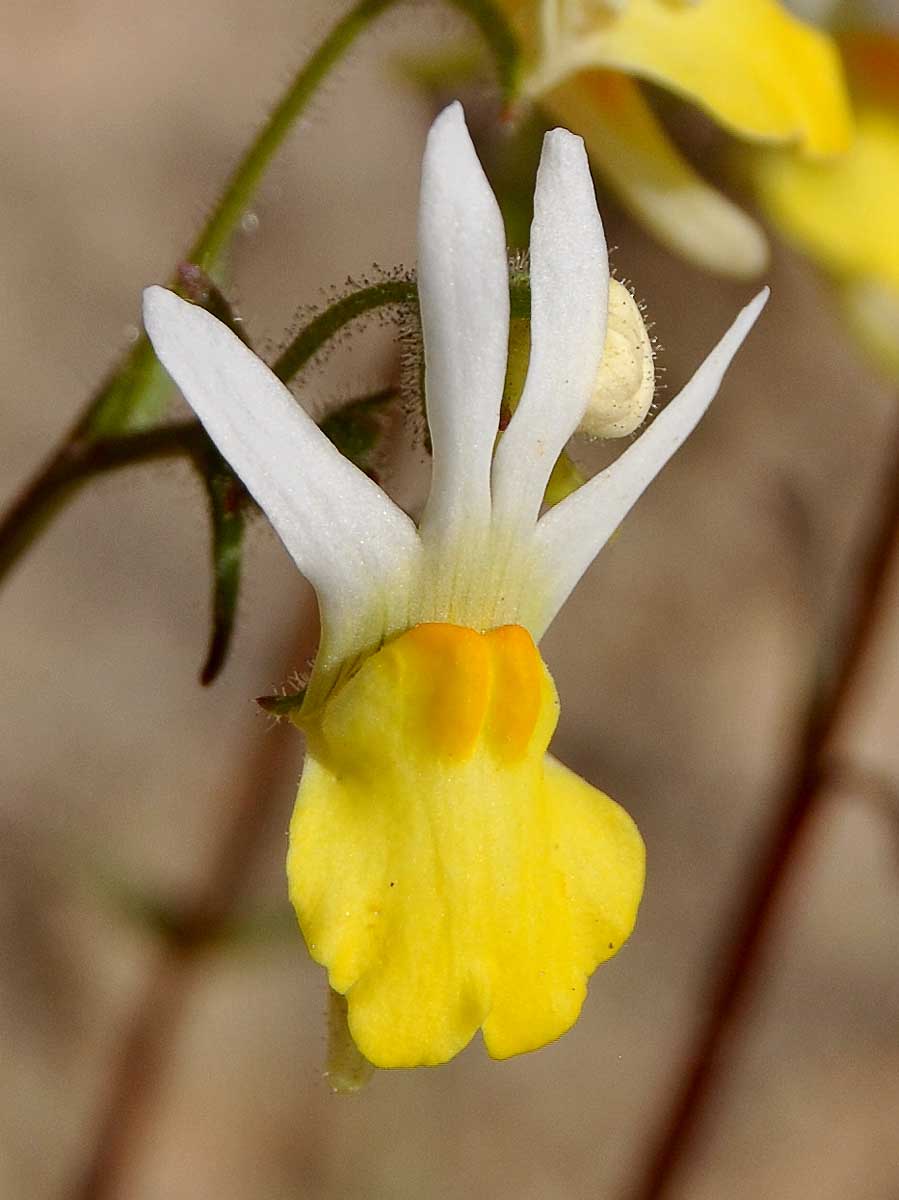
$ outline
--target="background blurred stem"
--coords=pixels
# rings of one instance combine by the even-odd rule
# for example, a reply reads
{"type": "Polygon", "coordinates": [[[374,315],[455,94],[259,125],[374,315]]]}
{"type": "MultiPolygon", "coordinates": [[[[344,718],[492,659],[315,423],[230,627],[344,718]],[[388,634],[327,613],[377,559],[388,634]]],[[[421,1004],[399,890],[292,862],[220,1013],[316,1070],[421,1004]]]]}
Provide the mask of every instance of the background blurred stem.
{"type": "Polygon", "coordinates": [[[787,772],[769,840],[750,875],[751,881],[735,926],[714,961],[722,964],[709,1006],[709,1017],[699,1034],[654,1152],[648,1156],[646,1170],[633,1193],[633,1200],[661,1200],[677,1180],[725,1068],[727,1054],[764,963],[765,947],[781,916],[781,907],[818,803],[833,783],[831,764],[846,733],[856,697],[889,601],[889,586],[899,575],[899,426],[898,422],[871,518],[866,528],[865,545],[850,609],[832,637],[825,636],[792,767],[787,772]]]}
{"type": "Polygon", "coordinates": [[[244,215],[272,159],[318,87],[330,71],[346,53],[361,33],[379,16],[400,0],[359,0],[335,26],[297,75],[233,174],[205,227],[186,257],[218,282],[222,259],[232,234],[244,215]]]}
{"type": "MultiPolygon", "coordinates": [[[[197,968],[207,951],[213,949],[228,926],[239,891],[265,836],[269,816],[284,803],[293,785],[294,756],[288,750],[297,733],[285,724],[263,736],[252,732],[252,750],[235,773],[239,778],[230,812],[226,801],[224,827],[207,879],[199,885],[194,903],[179,914],[173,912],[162,927],[153,927],[161,943],[148,965],[144,986],[118,1048],[92,1140],[79,1176],[68,1193],[71,1200],[122,1200],[129,1195],[126,1176],[137,1158],[143,1137],[150,1124],[197,968]]],[[[313,621],[273,656],[274,670],[281,670],[284,661],[306,661],[314,648],[313,621]]],[[[295,943],[298,956],[304,952],[298,929],[295,943]]]]}

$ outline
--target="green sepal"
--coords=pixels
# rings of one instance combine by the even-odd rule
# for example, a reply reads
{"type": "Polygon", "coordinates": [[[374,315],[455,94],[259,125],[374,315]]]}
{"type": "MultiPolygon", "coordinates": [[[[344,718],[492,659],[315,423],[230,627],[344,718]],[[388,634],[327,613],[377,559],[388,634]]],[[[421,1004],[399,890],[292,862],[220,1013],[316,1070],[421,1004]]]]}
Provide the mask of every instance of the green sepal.
{"type": "Polygon", "coordinates": [[[350,401],[337,409],[320,423],[320,429],[343,455],[368,474],[373,473],[374,459],[385,433],[386,409],[397,396],[395,389],[386,389],[362,398],[350,401]]]}
{"type": "Polygon", "coordinates": [[[348,1024],[348,1007],[346,997],[329,987],[328,1024],[328,1046],[326,1075],[332,1091],[337,1094],[354,1094],[366,1086],[372,1078],[376,1069],[362,1054],[353,1041],[348,1024]]]}
{"type": "Polygon", "coordinates": [[[586,482],[585,476],[564,450],[557,460],[549,479],[544,496],[544,503],[547,507],[551,507],[560,502],[579,488],[586,482]]]}
{"type": "Polygon", "coordinates": [[[203,453],[207,463],[202,473],[209,503],[211,530],[211,552],[213,572],[212,628],[207,655],[199,677],[205,687],[213,682],[223,667],[232,642],[242,571],[242,555],[249,497],[244,485],[210,444],[203,453]]]}
{"type": "Polygon", "coordinates": [[[302,688],[291,692],[261,696],[256,698],[256,704],[268,714],[277,717],[290,717],[301,709],[305,700],[306,689],[302,688]]]}

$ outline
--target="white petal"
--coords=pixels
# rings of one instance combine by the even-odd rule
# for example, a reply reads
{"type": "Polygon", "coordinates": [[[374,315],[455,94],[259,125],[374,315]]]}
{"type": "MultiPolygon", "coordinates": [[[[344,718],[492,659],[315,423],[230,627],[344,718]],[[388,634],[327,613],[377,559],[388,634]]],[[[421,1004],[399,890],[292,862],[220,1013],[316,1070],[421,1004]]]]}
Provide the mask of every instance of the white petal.
{"type": "Polygon", "coordinates": [[[529,366],[520,403],[498,446],[493,474],[493,502],[497,520],[535,521],[550,473],[560,453],[580,421],[597,380],[605,337],[609,282],[608,255],[582,139],[560,129],[546,134],[536,185],[530,252],[531,302],[531,344],[529,366]]]}
{"type": "Polygon", "coordinates": [[[217,446],[268,517],[291,556],[316,589],[324,606],[336,610],[369,602],[378,583],[404,569],[419,543],[414,525],[370,479],[337,451],[271,370],[224,325],[207,312],[158,286],[144,292],[144,322],[156,353],[217,446]]]}
{"type": "Polygon", "coordinates": [[[710,271],[738,278],[755,278],[765,269],[769,256],[767,240],[759,224],[698,174],[675,146],[638,85],[633,80],[616,93],[614,105],[604,101],[600,76],[593,74],[595,49],[583,38],[571,38],[566,53],[551,66],[552,78],[531,79],[528,87],[551,88],[546,100],[555,116],[571,128],[582,129],[592,162],[618,194],[621,202],[669,248],[710,271]]]}
{"type": "Polygon", "coordinates": [[[719,389],[724,373],[765,305],[769,294],[766,287],[741,313],[686,386],[653,421],[643,434],[610,466],[542,517],[536,530],[536,550],[540,573],[550,582],[543,619],[538,624],[538,637],[545,631],[579,579],[645,489],[695,428],[719,389]]]}
{"type": "Polygon", "coordinates": [[[424,531],[459,528],[473,518],[483,525],[490,516],[489,482],[491,458],[498,426],[508,347],[509,295],[507,255],[502,218],[467,131],[461,106],[456,102],[442,112],[431,127],[423,160],[419,216],[418,283],[425,352],[428,419],[433,447],[433,470],[431,492],[422,525],[424,531]]]}

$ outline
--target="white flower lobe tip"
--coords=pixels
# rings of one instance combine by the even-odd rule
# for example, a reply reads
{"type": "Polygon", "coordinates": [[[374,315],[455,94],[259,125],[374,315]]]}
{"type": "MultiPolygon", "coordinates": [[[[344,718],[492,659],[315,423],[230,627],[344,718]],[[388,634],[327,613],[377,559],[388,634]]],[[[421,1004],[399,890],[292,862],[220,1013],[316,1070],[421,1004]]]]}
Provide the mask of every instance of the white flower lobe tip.
{"type": "Polygon", "coordinates": [[[544,633],[578,581],[634,504],[698,424],[717,393],[726,370],[766,304],[770,293],[767,286],[745,307],[681,392],[671,401],[630,447],[612,464],[542,517],[536,530],[536,550],[542,577],[550,581],[545,610],[538,624],[538,637],[544,633]]]}
{"type": "Polygon", "coordinates": [[[370,571],[383,576],[403,569],[419,542],[414,525],[375,484],[336,449],[267,366],[222,323],[201,308],[156,285],[144,292],[144,323],[155,352],[216,445],[268,517],[291,556],[326,601],[338,601],[366,586],[370,571]]]}
{"type": "Polygon", "coordinates": [[[500,520],[534,521],[554,462],[583,417],[598,375],[605,337],[609,282],[607,251],[583,141],[561,128],[546,134],[536,183],[530,252],[531,309],[531,342],[529,364],[520,401],[497,450],[493,474],[494,500],[500,520]]]}
{"type": "Polygon", "coordinates": [[[509,287],[505,233],[499,208],[472,144],[460,104],[454,103],[442,112],[431,127],[423,160],[419,220],[418,284],[425,354],[427,413],[434,453],[431,492],[423,521],[425,531],[471,520],[484,526],[490,515],[490,470],[505,375],[509,324],[509,287]]]}

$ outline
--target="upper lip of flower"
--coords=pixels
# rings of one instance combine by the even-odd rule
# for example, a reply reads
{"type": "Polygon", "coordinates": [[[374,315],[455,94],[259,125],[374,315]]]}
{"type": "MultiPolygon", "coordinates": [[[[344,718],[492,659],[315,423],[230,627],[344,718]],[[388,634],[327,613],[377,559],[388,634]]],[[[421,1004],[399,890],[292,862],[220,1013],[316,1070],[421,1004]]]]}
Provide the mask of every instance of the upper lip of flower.
{"type": "Polygon", "coordinates": [[[684,390],[612,465],[541,518],[540,503],[553,464],[583,415],[596,379],[603,349],[609,272],[605,242],[582,141],[563,129],[547,133],[537,179],[531,242],[531,353],[521,400],[494,454],[506,364],[509,312],[507,255],[501,215],[467,132],[461,106],[455,102],[438,117],[429,133],[423,166],[419,229],[419,291],[425,349],[428,420],[434,452],[431,490],[419,528],[374,482],[339,453],[265,364],[209,313],[156,286],[145,291],[144,319],[154,349],[224,456],[239,475],[318,594],[324,629],[316,670],[320,701],[344,669],[393,634],[421,621],[453,621],[482,628],[513,622],[523,624],[538,641],[579,578],[638,497],[695,426],[716,392],[724,372],[767,299],[767,289],[745,308],[684,390]]]}

